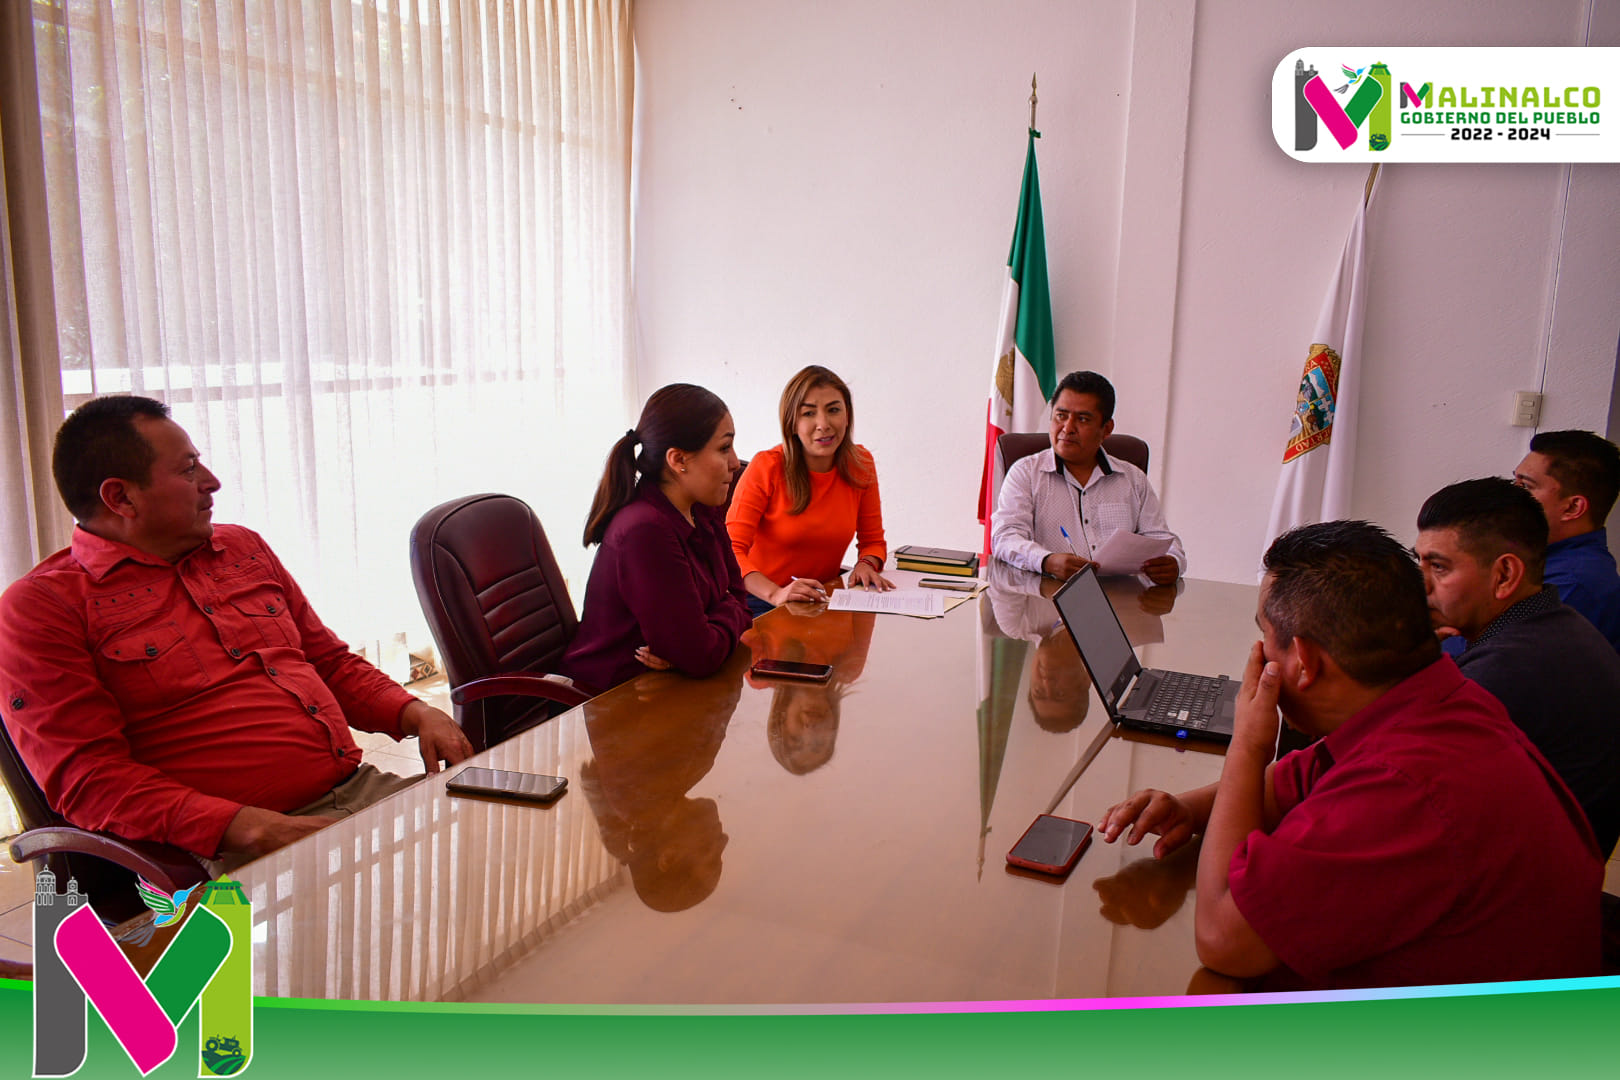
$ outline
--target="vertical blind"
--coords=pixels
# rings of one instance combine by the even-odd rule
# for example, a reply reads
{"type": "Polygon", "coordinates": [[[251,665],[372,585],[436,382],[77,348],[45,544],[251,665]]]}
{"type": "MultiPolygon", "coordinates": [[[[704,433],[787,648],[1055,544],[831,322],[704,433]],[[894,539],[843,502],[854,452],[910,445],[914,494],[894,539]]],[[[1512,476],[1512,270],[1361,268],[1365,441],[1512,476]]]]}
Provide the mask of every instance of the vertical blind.
{"type": "Polygon", "coordinates": [[[631,124],[634,72],[629,0],[64,0],[34,3],[34,36],[62,390],[67,410],[93,395],[133,390],[166,401],[223,483],[214,517],[262,531],[329,623],[353,643],[373,642],[421,625],[406,560],[409,527],[427,508],[456,495],[495,489],[534,504],[578,595],[586,560],[577,540],[603,456],[630,413],[629,263],[631,124]]]}

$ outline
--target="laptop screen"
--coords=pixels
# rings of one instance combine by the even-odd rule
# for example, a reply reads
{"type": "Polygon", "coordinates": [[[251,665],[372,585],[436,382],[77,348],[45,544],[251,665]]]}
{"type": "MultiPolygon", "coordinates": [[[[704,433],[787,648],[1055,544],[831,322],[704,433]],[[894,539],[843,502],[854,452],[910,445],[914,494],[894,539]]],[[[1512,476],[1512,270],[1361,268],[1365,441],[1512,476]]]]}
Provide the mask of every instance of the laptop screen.
{"type": "Polygon", "coordinates": [[[1088,567],[1072,577],[1054,596],[1054,601],[1091,675],[1097,689],[1111,708],[1116,706],[1125,686],[1141,669],[1133,649],[1092,568],[1088,567]]]}

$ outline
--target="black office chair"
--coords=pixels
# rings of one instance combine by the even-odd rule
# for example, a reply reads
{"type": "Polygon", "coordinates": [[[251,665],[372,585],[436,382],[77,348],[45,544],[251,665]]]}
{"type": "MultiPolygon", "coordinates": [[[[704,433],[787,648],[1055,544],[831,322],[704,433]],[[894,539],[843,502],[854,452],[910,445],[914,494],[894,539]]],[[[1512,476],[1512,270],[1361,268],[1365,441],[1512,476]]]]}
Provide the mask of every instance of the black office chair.
{"type": "MultiPolygon", "coordinates": [[[[997,441],[997,476],[1002,478],[1015,462],[1031,454],[1050,448],[1051,442],[1049,434],[1041,432],[1031,433],[1012,432],[1001,435],[997,441]]],[[[1145,441],[1133,435],[1113,433],[1103,441],[1103,450],[1111,456],[1129,462],[1145,473],[1148,469],[1149,449],[1145,441]]]]}
{"type": "Polygon", "coordinates": [[[544,531],[533,511],[520,500],[507,495],[483,494],[454,499],[427,512],[412,529],[410,560],[417,593],[449,681],[457,721],[477,750],[486,749],[592,696],[555,672],[578,627],[578,619],[544,531]]]}
{"type": "Polygon", "coordinates": [[[736,489],[737,484],[749,463],[749,459],[740,459],[737,468],[732,471],[731,483],[724,503],[721,508],[722,513],[728,512],[736,489]]]}
{"type": "Polygon", "coordinates": [[[137,874],[170,894],[209,879],[201,860],[180,848],[156,842],[132,840],[75,827],[51,807],[17,751],[0,710],[0,773],[26,830],[11,840],[9,847],[12,858],[20,864],[41,858],[60,883],[76,878],[79,893],[88,895],[100,916],[119,922],[147,910],[134,887],[137,874]]]}

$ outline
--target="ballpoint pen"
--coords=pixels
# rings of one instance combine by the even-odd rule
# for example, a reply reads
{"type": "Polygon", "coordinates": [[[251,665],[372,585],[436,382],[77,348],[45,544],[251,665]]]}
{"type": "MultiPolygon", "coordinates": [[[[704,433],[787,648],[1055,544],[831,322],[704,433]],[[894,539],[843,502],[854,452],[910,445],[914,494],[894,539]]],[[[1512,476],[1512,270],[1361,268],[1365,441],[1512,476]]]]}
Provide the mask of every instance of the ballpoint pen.
{"type": "Polygon", "coordinates": [[[1070,548],[1072,554],[1078,557],[1080,557],[1070,536],[1067,532],[1065,527],[1060,526],[1060,532],[1070,548]]]}

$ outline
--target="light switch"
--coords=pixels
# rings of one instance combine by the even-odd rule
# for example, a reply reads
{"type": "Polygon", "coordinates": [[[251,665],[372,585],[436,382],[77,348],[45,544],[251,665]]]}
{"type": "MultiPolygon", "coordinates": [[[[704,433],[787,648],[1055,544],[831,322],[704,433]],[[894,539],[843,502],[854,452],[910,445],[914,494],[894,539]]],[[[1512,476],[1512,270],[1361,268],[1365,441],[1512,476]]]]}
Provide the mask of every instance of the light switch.
{"type": "Polygon", "coordinates": [[[1537,392],[1527,391],[1520,391],[1515,393],[1511,425],[1521,427],[1535,427],[1539,425],[1543,395],[1537,392]]]}

